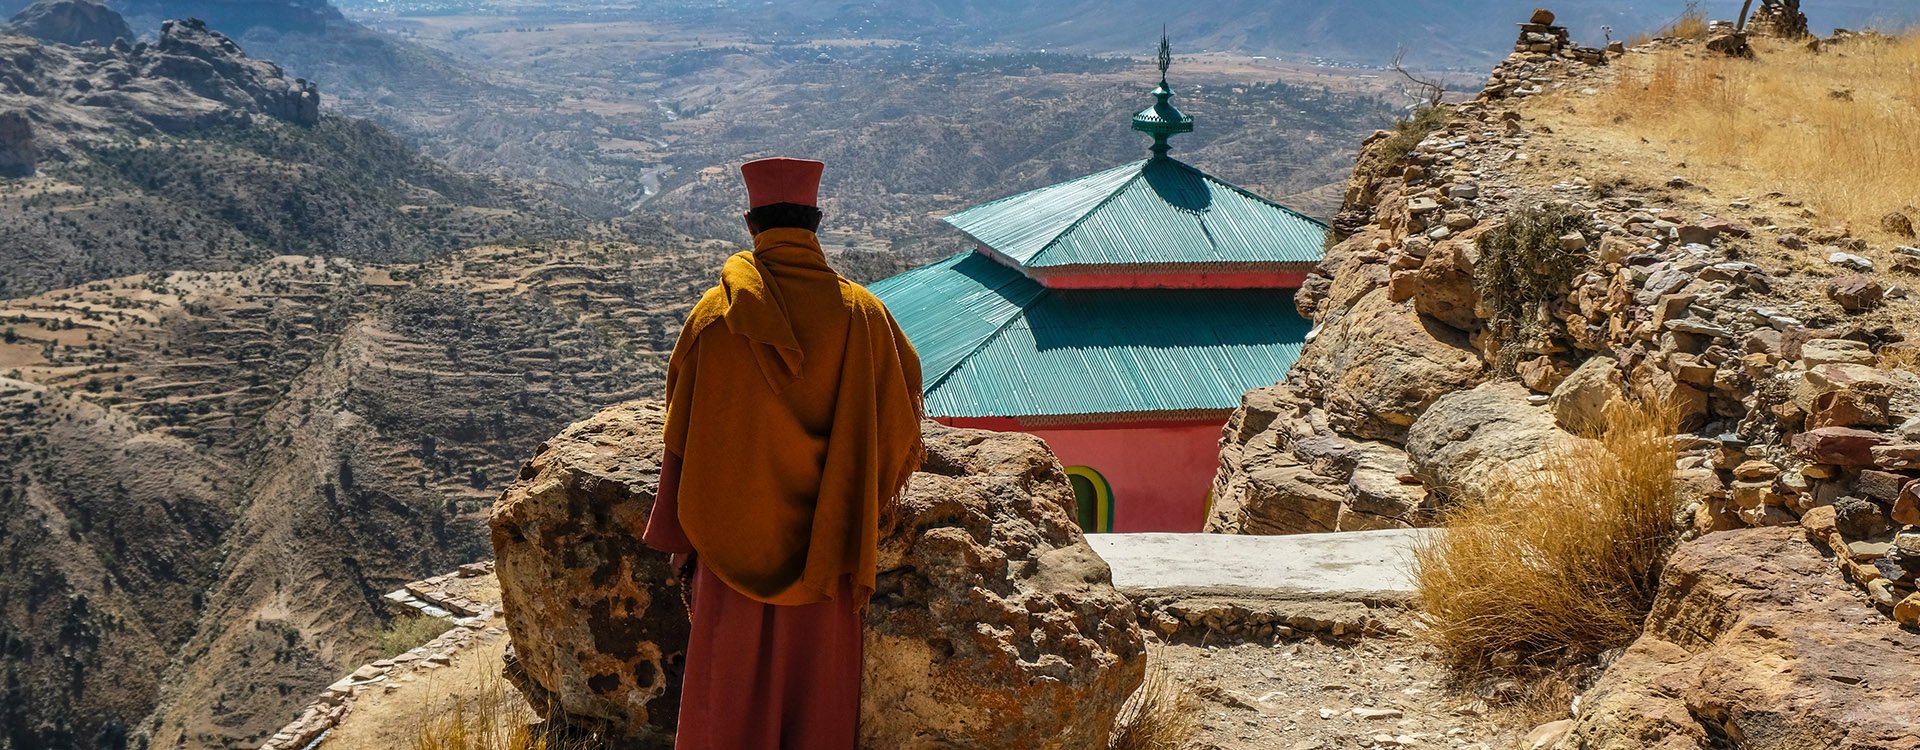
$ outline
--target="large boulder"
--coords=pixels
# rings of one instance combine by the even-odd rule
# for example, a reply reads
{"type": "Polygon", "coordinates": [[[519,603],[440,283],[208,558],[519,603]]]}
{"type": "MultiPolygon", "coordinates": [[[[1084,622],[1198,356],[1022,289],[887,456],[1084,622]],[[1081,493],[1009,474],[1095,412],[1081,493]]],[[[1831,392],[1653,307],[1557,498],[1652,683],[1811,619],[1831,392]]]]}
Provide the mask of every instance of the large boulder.
{"type": "Polygon", "coordinates": [[[1571,750],[1708,750],[1733,746],[1747,750],[1916,750],[1920,744],[1913,717],[1920,716],[1920,635],[1886,618],[1840,575],[1835,565],[1794,526],[1723,531],[1681,546],[1665,569],[1659,594],[1641,636],[1582,699],[1574,728],[1559,747],[1571,750]]]}
{"type": "Polygon", "coordinates": [[[1293,371],[1317,389],[1331,425],[1338,431],[1364,439],[1402,440],[1413,421],[1441,395],[1471,387],[1485,378],[1485,365],[1462,331],[1420,314],[1411,303],[1393,303],[1385,287],[1378,287],[1359,299],[1351,309],[1321,324],[1320,333],[1305,348],[1293,371]]]}
{"type": "Polygon", "coordinates": [[[633,402],[572,425],[542,445],[493,507],[489,521],[504,612],[514,649],[505,674],[537,710],[555,709],[568,723],[660,745],[669,743],[677,717],[680,677],[688,635],[688,615],[667,556],[649,551],[639,541],[658,486],[665,408],[658,402],[633,402]]]}
{"type": "Polygon", "coordinates": [[[1529,404],[1529,390],[1516,382],[1489,382],[1470,389],[1453,392],[1439,398],[1414,424],[1408,435],[1407,450],[1413,474],[1429,487],[1445,491],[1486,486],[1487,481],[1503,476],[1503,472],[1530,466],[1544,458],[1547,452],[1575,438],[1557,427],[1552,413],[1546,407],[1529,404]]]}
{"type": "MultiPolygon", "coordinates": [[[[865,747],[913,748],[1102,747],[1118,708],[1143,678],[1146,654],[1132,605],[1112,587],[1108,567],[1085,542],[1073,520],[1071,486],[1044,442],[1027,435],[951,429],[927,423],[928,458],[903,499],[896,529],[882,541],[878,590],[868,610],[861,732],[865,747]]],[[[664,744],[674,726],[687,625],[685,609],[664,556],[646,549],[637,540],[654,498],[665,410],[655,401],[615,406],[568,428],[542,446],[497,504],[491,520],[506,617],[516,653],[509,679],[557,718],[625,735],[639,744],[664,744]]]]}

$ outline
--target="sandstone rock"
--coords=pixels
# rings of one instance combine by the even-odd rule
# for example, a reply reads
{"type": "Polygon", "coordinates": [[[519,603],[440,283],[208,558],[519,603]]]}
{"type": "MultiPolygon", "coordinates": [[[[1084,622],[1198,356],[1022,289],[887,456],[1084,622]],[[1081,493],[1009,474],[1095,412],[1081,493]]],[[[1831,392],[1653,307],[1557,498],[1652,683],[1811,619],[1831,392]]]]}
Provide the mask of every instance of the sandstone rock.
{"type": "Polygon", "coordinates": [[[1845,310],[1854,313],[1866,311],[1880,304],[1886,293],[1885,287],[1877,280],[1869,276],[1857,274],[1832,279],[1827,286],[1827,295],[1845,310]]]}
{"type": "Polygon", "coordinates": [[[1426,255],[1415,277],[1417,283],[1413,297],[1416,311],[1463,331],[1473,330],[1481,326],[1476,310],[1480,302],[1474,272],[1477,249],[1469,242],[1452,241],[1441,243],[1426,255]]]}
{"type": "Polygon", "coordinates": [[[1561,365],[1549,356],[1540,356],[1520,363],[1515,366],[1515,371],[1522,384],[1532,391],[1543,393],[1551,393],[1564,380],[1571,369],[1561,365]]]}
{"type": "Polygon", "coordinates": [[[1597,356],[1584,361],[1554,389],[1549,401],[1554,417],[1558,424],[1570,432],[1581,434],[1599,431],[1604,425],[1605,411],[1609,404],[1624,398],[1623,379],[1617,367],[1618,362],[1611,357],[1597,356]]]}
{"type": "Polygon", "coordinates": [[[1361,296],[1351,309],[1323,324],[1319,337],[1308,343],[1293,371],[1319,390],[1330,423],[1337,429],[1360,438],[1399,440],[1416,417],[1441,395],[1473,386],[1484,377],[1484,364],[1462,332],[1421,316],[1412,306],[1393,304],[1382,287],[1361,296]]]}
{"type": "MultiPolygon", "coordinates": [[[[868,611],[861,730],[863,747],[1015,747],[1076,748],[1103,745],[1119,706],[1144,677],[1144,647],[1132,605],[1112,587],[1108,567],[1086,544],[1072,518],[1072,491],[1059,464],[1041,441],[1026,435],[950,429],[927,424],[928,458],[902,503],[899,530],[882,541],[878,590],[868,611]]],[[[508,623],[519,665],[514,680],[539,708],[550,704],[568,720],[613,729],[643,744],[664,742],[676,719],[677,675],[686,635],[686,616],[665,557],[642,548],[637,539],[654,497],[664,411],[657,402],[631,402],[570,426],[545,444],[502,497],[490,517],[508,623]]]]}
{"type": "Polygon", "coordinates": [[[1800,359],[1809,368],[1824,364],[1872,364],[1876,359],[1868,345],[1863,342],[1841,339],[1809,339],[1800,346],[1800,359]]]}
{"type": "Polygon", "coordinates": [[[1571,719],[1563,719],[1540,725],[1529,732],[1517,745],[1518,750],[1553,750],[1566,736],[1571,730],[1575,721],[1571,719]]]}
{"type": "Polygon", "coordinates": [[[1888,233],[1907,238],[1912,238],[1916,236],[1914,223],[1912,218],[1902,212],[1890,212],[1881,218],[1881,228],[1888,233]]]}
{"type": "Polygon", "coordinates": [[[1920,708],[1920,636],[1900,628],[1863,602],[1835,568],[1794,529],[1740,529],[1706,536],[1682,546],[1664,570],[1661,589],[1643,634],[1582,698],[1579,716],[1562,747],[1590,750],[1698,750],[1734,746],[1750,750],[1879,750],[1920,748],[1910,719],[1920,708]]]}
{"type": "Polygon", "coordinates": [[[1892,506],[1892,519],[1897,523],[1905,525],[1920,525],[1920,478],[1906,484],[1892,506]]]}
{"type": "Polygon", "coordinates": [[[1530,16],[1529,23],[1540,26],[1550,26],[1554,24],[1556,17],[1552,11],[1542,8],[1535,8],[1530,16]]]}
{"type": "Polygon", "coordinates": [[[1428,487],[1449,491],[1482,487],[1506,470],[1521,470],[1543,458],[1545,453],[1573,438],[1557,428],[1549,410],[1528,404],[1526,389],[1516,383],[1488,383],[1441,397],[1416,421],[1408,435],[1407,450],[1412,470],[1428,487]]]}
{"type": "Polygon", "coordinates": [[[1825,427],[1793,435],[1790,441],[1791,446],[1796,454],[1810,461],[1849,467],[1869,466],[1873,464],[1871,448],[1888,442],[1888,438],[1880,434],[1863,430],[1841,427],[1825,427]]]}
{"type": "Polygon", "coordinates": [[[680,672],[688,633],[688,615],[667,556],[650,551],[639,543],[657,486],[665,410],[657,403],[638,402],[614,408],[572,425],[542,445],[494,506],[489,521],[506,619],[515,652],[507,676],[537,710],[557,712],[550,717],[646,742],[663,743],[670,739],[677,717],[680,672]]]}

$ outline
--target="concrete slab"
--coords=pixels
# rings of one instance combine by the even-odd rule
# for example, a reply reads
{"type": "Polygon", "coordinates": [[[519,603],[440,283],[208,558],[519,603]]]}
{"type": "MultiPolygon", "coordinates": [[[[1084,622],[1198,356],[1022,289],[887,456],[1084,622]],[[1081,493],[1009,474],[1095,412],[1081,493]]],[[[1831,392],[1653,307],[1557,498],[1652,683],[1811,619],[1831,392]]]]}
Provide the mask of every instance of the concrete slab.
{"type": "Polygon", "coordinates": [[[1282,593],[1322,594],[1331,596],[1412,592],[1411,549],[1415,542],[1435,532],[1431,529],[1394,529],[1386,530],[1274,536],[1256,536],[1190,533],[1089,534],[1089,544],[1111,565],[1115,586],[1124,589],[1251,589],[1282,593]]]}

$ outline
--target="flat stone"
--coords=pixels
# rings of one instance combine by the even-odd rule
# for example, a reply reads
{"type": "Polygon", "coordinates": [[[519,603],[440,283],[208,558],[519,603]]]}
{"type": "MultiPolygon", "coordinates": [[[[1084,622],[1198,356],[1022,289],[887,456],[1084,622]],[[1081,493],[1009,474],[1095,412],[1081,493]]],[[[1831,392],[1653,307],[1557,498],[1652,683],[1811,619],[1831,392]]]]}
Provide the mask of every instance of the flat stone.
{"type": "Polygon", "coordinates": [[[1875,446],[1870,449],[1873,465],[1883,470],[1901,470],[1920,469],[1920,443],[1900,443],[1896,444],[1875,446]]]}
{"type": "Polygon", "coordinates": [[[1312,593],[1410,592],[1414,590],[1408,565],[1411,548],[1437,531],[1430,529],[1387,529],[1381,530],[1266,536],[1217,534],[1149,533],[1087,535],[1087,541],[1112,569],[1114,585],[1123,590],[1226,587],[1312,593]]]}
{"type": "Polygon", "coordinates": [[[1824,364],[1854,364],[1869,365],[1874,363],[1877,358],[1866,343],[1852,340],[1824,338],[1807,340],[1801,347],[1801,361],[1809,368],[1824,364]]]}
{"type": "Polygon", "coordinates": [[[1749,480],[1771,480],[1780,474],[1779,467],[1769,462],[1758,460],[1749,460],[1740,464],[1733,469],[1735,478],[1749,480]]]}
{"type": "Polygon", "coordinates": [[[1359,719],[1372,720],[1397,719],[1403,717],[1403,711],[1396,709],[1384,708],[1356,707],[1350,712],[1359,719]]]}
{"type": "Polygon", "coordinates": [[[1829,264],[1861,272],[1868,272],[1874,270],[1875,266],[1873,261],[1865,257],[1850,253],[1837,251],[1830,254],[1827,259],[1829,264]]]}
{"type": "Polygon", "coordinates": [[[1859,429],[1844,427],[1825,427],[1793,435],[1789,442],[1796,454],[1811,461],[1842,466],[1858,467],[1873,465],[1871,448],[1889,441],[1887,436],[1859,429]]]}
{"type": "Polygon", "coordinates": [[[1430,198],[1421,197],[1412,199],[1408,203],[1408,208],[1411,213],[1417,215],[1431,212],[1440,209],[1439,203],[1430,198]]]}

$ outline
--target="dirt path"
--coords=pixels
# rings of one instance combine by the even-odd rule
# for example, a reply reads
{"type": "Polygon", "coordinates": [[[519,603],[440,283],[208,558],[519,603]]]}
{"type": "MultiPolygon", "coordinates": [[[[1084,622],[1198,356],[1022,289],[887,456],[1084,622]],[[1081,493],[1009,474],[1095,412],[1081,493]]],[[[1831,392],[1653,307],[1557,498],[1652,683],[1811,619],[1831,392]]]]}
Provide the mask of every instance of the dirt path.
{"type": "Polygon", "coordinates": [[[1483,700],[1445,686],[1445,673],[1421,644],[1407,637],[1367,638],[1352,645],[1332,645],[1311,639],[1275,645],[1240,644],[1216,647],[1165,645],[1154,652],[1161,665],[1198,700],[1201,731],[1189,746],[1191,750],[1369,750],[1375,748],[1454,748],[1492,750],[1510,749],[1533,724],[1520,717],[1489,713],[1483,700]]]}

